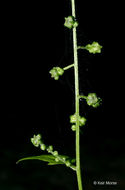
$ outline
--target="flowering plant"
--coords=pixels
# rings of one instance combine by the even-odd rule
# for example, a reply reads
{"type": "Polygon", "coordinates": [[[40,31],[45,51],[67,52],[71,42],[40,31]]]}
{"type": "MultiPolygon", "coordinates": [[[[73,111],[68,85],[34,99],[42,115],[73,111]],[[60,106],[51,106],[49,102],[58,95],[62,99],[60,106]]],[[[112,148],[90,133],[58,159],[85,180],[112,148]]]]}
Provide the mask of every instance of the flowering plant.
{"type": "Polygon", "coordinates": [[[79,82],[78,61],[78,50],[81,49],[89,51],[89,53],[95,54],[97,53],[101,53],[102,46],[97,42],[94,41],[92,44],[89,44],[85,46],[78,46],[77,43],[77,32],[76,28],[78,27],[78,22],[76,21],[75,4],[75,0],[71,0],[72,11],[72,15],[65,18],[64,26],[70,30],[72,30],[73,36],[73,48],[74,60],[72,64],[67,66],[63,68],[61,68],[57,66],[52,68],[49,72],[52,78],[56,80],[60,80],[59,79],[64,73],[65,75],[65,71],[71,68],[74,68],[74,77],[75,85],[74,83],[75,89],[75,107],[74,114],[69,117],[69,121],[71,124],[71,130],[75,132],[76,136],[75,141],[76,141],[76,145],[75,149],[76,151],[75,158],[70,158],[69,156],[65,155],[60,155],[58,151],[54,149],[52,145],[46,145],[43,140],[42,136],[40,134],[34,135],[31,139],[32,144],[36,147],[41,148],[39,149],[43,152],[44,151],[48,154],[42,154],[39,156],[34,156],[20,159],[17,163],[21,161],[34,159],[43,161],[48,163],[48,165],[55,165],[59,164],[64,165],[69,168],[76,172],[78,184],[78,190],[82,190],[81,170],[80,163],[80,129],[81,127],[86,125],[87,120],[84,116],[80,116],[79,109],[80,99],[84,99],[88,105],[89,106],[91,106],[95,108],[99,106],[101,102],[101,98],[97,97],[96,93],[89,93],[88,96],[80,95],[79,90],[79,82]]]}

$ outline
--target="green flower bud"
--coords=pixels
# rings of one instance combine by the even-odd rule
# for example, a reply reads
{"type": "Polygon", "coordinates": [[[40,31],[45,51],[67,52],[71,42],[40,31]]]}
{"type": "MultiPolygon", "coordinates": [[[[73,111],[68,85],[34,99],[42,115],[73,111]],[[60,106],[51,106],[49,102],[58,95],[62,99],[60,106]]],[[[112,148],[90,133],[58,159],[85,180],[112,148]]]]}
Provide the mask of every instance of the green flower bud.
{"type": "Polygon", "coordinates": [[[60,79],[59,78],[59,76],[63,75],[64,71],[62,68],[58,67],[53,67],[50,71],[49,73],[52,75],[50,76],[56,80],[60,79]]]}
{"type": "Polygon", "coordinates": [[[73,17],[71,16],[67,16],[69,17],[65,17],[65,21],[64,26],[70,29],[73,27],[73,22],[74,24],[73,17]]]}
{"type": "Polygon", "coordinates": [[[56,80],[60,79],[59,78],[59,75],[57,75],[53,78],[56,80]]]}
{"type": "Polygon", "coordinates": [[[58,156],[58,151],[54,151],[53,154],[54,156],[58,156]]]}
{"type": "Polygon", "coordinates": [[[59,158],[55,158],[55,161],[58,162],[59,162],[59,158]]]}
{"type": "Polygon", "coordinates": [[[76,123],[76,115],[74,114],[75,115],[71,115],[70,118],[70,123],[76,123]]]}
{"type": "Polygon", "coordinates": [[[65,157],[61,158],[64,160],[62,161],[66,161],[66,158],[65,157]]]}
{"type": "MultiPolygon", "coordinates": [[[[86,121],[86,118],[84,117],[79,116],[79,125],[81,126],[85,125],[86,121]]],[[[76,123],[76,114],[72,115],[70,117],[70,123],[76,123]]],[[[71,129],[74,131],[75,131],[75,125],[72,125],[71,129]]]]}
{"type": "Polygon", "coordinates": [[[76,131],[76,125],[72,125],[71,129],[73,130],[71,131],[76,131]]]}
{"type": "Polygon", "coordinates": [[[86,118],[85,117],[81,117],[80,115],[79,120],[79,125],[81,126],[85,125],[86,121],[86,118]]]}
{"type": "Polygon", "coordinates": [[[98,42],[94,42],[91,44],[89,44],[85,46],[85,49],[89,51],[89,52],[94,54],[97,53],[101,53],[101,48],[102,48],[101,44],[100,46],[98,42]]]}
{"type": "Polygon", "coordinates": [[[68,161],[65,162],[67,163],[65,163],[67,167],[68,167],[72,164],[68,161]]]}
{"type": "Polygon", "coordinates": [[[64,71],[62,68],[58,67],[56,67],[58,75],[63,75],[64,71]]]}
{"type": "Polygon", "coordinates": [[[53,151],[53,146],[51,144],[47,149],[47,150],[50,154],[51,151],[53,151]]]}
{"type": "Polygon", "coordinates": [[[34,146],[38,147],[41,143],[41,135],[39,133],[38,135],[34,135],[32,139],[31,137],[31,141],[34,146]]]}
{"type": "Polygon", "coordinates": [[[100,105],[101,99],[99,98],[97,98],[96,93],[89,93],[86,100],[88,105],[94,107],[98,107],[100,105]]]}
{"type": "Polygon", "coordinates": [[[78,22],[76,20],[73,25],[73,27],[78,27],[78,22]]]}
{"type": "Polygon", "coordinates": [[[49,73],[52,75],[50,76],[56,80],[58,80],[59,77],[57,72],[56,67],[53,67],[50,71],[49,73]]]}
{"type": "Polygon", "coordinates": [[[46,145],[45,144],[41,144],[40,148],[42,149],[40,150],[45,150],[46,149],[46,145]]]}
{"type": "Polygon", "coordinates": [[[78,23],[73,16],[67,16],[69,17],[65,17],[65,21],[64,26],[70,29],[74,28],[72,27],[77,27],[78,25],[78,23]]]}

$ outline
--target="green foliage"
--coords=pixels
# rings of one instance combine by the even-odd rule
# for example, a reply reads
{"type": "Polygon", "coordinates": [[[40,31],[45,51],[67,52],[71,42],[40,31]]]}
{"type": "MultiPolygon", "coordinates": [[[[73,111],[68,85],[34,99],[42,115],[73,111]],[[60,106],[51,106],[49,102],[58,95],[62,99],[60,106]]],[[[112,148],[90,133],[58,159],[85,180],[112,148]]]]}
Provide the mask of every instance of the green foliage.
{"type": "Polygon", "coordinates": [[[55,160],[55,156],[51,155],[42,155],[38,156],[34,156],[23,158],[16,162],[18,163],[22,161],[29,160],[38,160],[46,162],[48,162],[48,165],[54,165],[61,164],[65,164],[61,161],[58,162],[58,164],[55,160]]]}
{"type": "Polygon", "coordinates": [[[33,156],[28,157],[24,158],[22,158],[15,163],[19,164],[17,163],[28,160],[38,160],[43,161],[48,163],[48,165],[57,165],[61,164],[62,165],[66,165],[66,166],[71,168],[71,169],[75,170],[77,168],[72,164],[75,163],[75,159],[73,159],[65,155],[61,155],[55,154],[57,155],[52,154],[54,155],[50,155],[46,154],[48,155],[33,156]]]}

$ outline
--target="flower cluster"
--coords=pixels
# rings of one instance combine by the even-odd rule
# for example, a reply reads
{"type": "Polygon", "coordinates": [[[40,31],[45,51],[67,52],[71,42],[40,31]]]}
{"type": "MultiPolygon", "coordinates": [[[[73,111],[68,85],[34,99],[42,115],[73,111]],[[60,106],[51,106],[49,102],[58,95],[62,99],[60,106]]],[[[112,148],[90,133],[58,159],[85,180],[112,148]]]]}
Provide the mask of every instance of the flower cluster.
{"type": "Polygon", "coordinates": [[[53,151],[53,147],[52,145],[46,146],[41,139],[41,135],[39,133],[38,135],[34,135],[32,139],[31,137],[31,140],[32,144],[36,147],[40,147],[41,150],[45,151],[45,150],[49,153],[53,155],[55,158],[55,162],[60,162],[64,164],[68,167],[72,167],[70,168],[74,169],[72,163],[73,162],[69,160],[67,156],[63,156],[58,154],[58,151],[54,150],[53,151]]]}
{"type": "Polygon", "coordinates": [[[101,53],[101,48],[102,48],[101,44],[100,46],[98,42],[94,42],[91,44],[86,45],[84,49],[88,50],[89,52],[94,54],[97,53],[101,53]]]}
{"type": "Polygon", "coordinates": [[[98,107],[101,103],[102,99],[101,101],[101,98],[97,97],[96,93],[89,93],[88,96],[83,96],[83,95],[79,97],[85,99],[88,105],[94,107],[94,108],[98,107]]]}
{"type": "Polygon", "coordinates": [[[101,101],[101,98],[97,97],[96,94],[97,93],[89,93],[86,99],[87,104],[90,106],[91,106],[95,108],[99,106],[101,101]]]}
{"type": "Polygon", "coordinates": [[[78,25],[78,23],[73,16],[67,16],[69,17],[65,17],[65,21],[64,26],[70,29],[74,28],[72,27],[77,27],[78,25]]]}
{"type": "Polygon", "coordinates": [[[41,135],[39,133],[38,135],[34,135],[32,139],[31,137],[31,141],[32,143],[35,147],[39,147],[40,146],[42,142],[41,139],[41,135]]]}
{"type": "Polygon", "coordinates": [[[31,137],[31,141],[32,143],[35,147],[39,147],[40,145],[41,150],[45,150],[46,148],[46,146],[41,139],[42,138],[40,134],[36,135],[34,135],[32,139],[31,137]]]}
{"type": "MultiPolygon", "coordinates": [[[[72,115],[70,117],[70,123],[74,124],[72,126],[71,128],[74,132],[76,129],[76,125],[74,125],[75,122],[76,124],[77,117],[76,119],[76,114],[72,115]]],[[[86,121],[86,118],[84,117],[79,116],[79,125],[80,127],[85,125],[86,121]]]]}
{"type": "Polygon", "coordinates": [[[58,67],[53,67],[50,71],[49,73],[52,75],[50,76],[56,80],[58,80],[60,75],[61,76],[62,76],[64,72],[64,70],[62,68],[58,67]]]}

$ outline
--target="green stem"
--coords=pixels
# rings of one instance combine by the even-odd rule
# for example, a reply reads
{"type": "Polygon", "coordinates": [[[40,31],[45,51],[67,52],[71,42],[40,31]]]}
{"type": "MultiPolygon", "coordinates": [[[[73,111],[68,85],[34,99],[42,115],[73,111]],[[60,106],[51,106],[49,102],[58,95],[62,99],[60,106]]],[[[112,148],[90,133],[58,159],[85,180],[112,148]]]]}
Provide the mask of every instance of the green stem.
{"type": "MultiPolygon", "coordinates": [[[[67,161],[63,160],[63,158],[62,158],[58,155],[55,156],[53,152],[54,151],[49,151],[49,153],[50,153],[56,158],[60,161],[64,163],[66,166],[66,162],[67,161]]],[[[73,165],[69,165],[71,166],[67,166],[70,168],[75,171],[76,171],[76,167],[73,165]]]]}
{"type": "Polygon", "coordinates": [[[79,96],[79,100],[80,98],[87,99],[87,96],[81,95],[79,96]]]}
{"type": "Polygon", "coordinates": [[[78,46],[77,49],[86,49],[86,47],[82,46],[78,46]]]}
{"type": "MultiPolygon", "coordinates": [[[[73,43],[74,59],[74,67],[75,83],[75,106],[76,122],[76,170],[78,185],[79,190],[82,190],[83,189],[82,186],[81,174],[80,161],[80,137],[79,120],[79,84],[78,67],[78,61],[77,44],[77,34],[76,27],[74,27],[73,30],[73,43]]],[[[72,10],[72,15],[75,19],[76,18],[75,9],[75,0],[71,0],[72,10]]]]}
{"type": "Polygon", "coordinates": [[[67,70],[75,66],[73,65],[75,64],[70,64],[72,65],[69,65],[63,68],[63,70],[67,70]]]}

